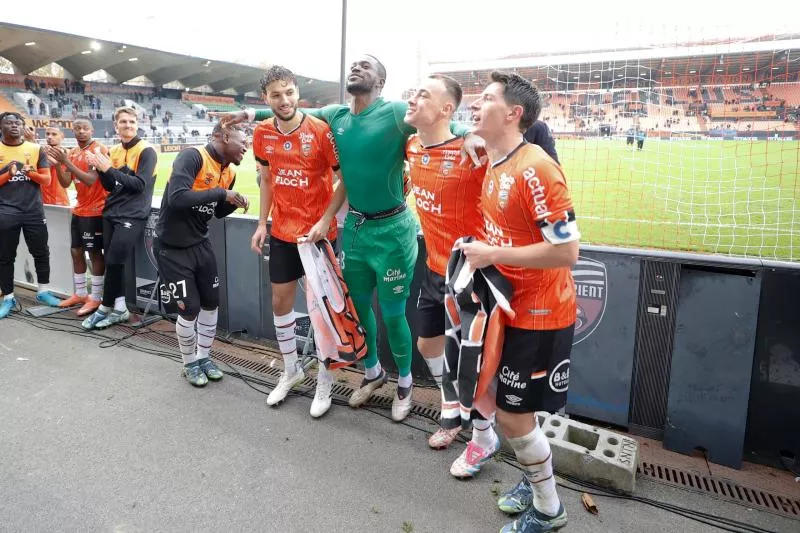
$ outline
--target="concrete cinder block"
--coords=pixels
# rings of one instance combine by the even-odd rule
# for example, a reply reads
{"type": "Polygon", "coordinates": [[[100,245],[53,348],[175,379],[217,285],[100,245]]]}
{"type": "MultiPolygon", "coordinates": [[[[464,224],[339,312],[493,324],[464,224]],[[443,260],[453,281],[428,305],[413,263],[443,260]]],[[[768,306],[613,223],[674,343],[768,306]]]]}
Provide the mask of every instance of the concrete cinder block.
{"type": "Polygon", "coordinates": [[[636,440],[624,435],[555,415],[548,415],[544,413],[536,413],[539,423],[550,443],[556,472],[567,474],[609,488],[632,494],[635,488],[636,472],[639,459],[639,444],[636,440]]]}

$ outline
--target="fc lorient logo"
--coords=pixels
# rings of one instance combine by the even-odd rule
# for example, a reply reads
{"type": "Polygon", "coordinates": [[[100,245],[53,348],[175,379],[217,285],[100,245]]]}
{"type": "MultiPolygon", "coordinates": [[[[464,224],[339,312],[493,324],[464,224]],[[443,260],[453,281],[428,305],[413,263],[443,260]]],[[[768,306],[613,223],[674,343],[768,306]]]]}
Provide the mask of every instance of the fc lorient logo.
{"type": "Polygon", "coordinates": [[[579,259],[573,268],[572,273],[575,283],[577,302],[577,314],[573,344],[577,344],[586,339],[596,330],[603,318],[606,307],[607,297],[607,271],[604,263],[579,256],[579,259]]]}

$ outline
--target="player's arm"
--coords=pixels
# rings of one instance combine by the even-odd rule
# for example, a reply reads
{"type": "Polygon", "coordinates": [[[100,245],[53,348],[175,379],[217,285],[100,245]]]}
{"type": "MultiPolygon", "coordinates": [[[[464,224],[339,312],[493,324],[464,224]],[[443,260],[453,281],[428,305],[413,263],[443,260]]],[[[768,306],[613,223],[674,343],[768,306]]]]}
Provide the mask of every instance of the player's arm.
{"type": "Polygon", "coordinates": [[[539,163],[532,167],[535,171],[528,179],[516,179],[517,191],[537,226],[533,231],[540,231],[544,241],[521,247],[504,247],[490,246],[484,243],[467,243],[462,246],[469,261],[476,269],[491,264],[500,264],[508,266],[539,269],[566,267],[574,265],[578,258],[580,234],[577,225],[571,200],[563,174],[555,162],[548,160],[539,163]],[[536,206],[547,211],[543,213],[537,212],[536,206]]]}
{"type": "Polygon", "coordinates": [[[271,207],[273,191],[272,182],[272,178],[269,166],[261,161],[262,165],[261,170],[260,193],[260,207],[259,222],[256,230],[251,239],[251,249],[260,255],[268,235],[267,224],[271,207]]]}
{"type": "MultiPolygon", "coordinates": [[[[258,122],[273,117],[274,113],[269,109],[259,109],[247,108],[243,110],[232,112],[209,112],[210,116],[218,118],[223,127],[227,127],[246,122],[258,122]]],[[[305,109],[301,107],[300,111],[304,113],[315,117],[324,121],[328,122],[332,112],[342,106],[336,105],[332,105],[322,108],[305,109]]]]}
{"type": "Polygon", "coordinates": [[[341,175],[341,170],[337,169],[335,173],[337,177],[333,190],[334,193],[328,206],[318,222],[313,225],[306,237],[309,241],[315,242],[326,237],[331,224],[334,218],[341,208],[346,198],[346,190],[344,182],[341,175]]]}
{"type": "Polygon", "coordinates": [[[128,174],[118,169],[112,167],[110,158],[104,154],[99,154],[87,153],[87,161],[98,170],[98,175],[104,188],[109,191],[115,190],[116,183],[120,183],[124,188],[137,192],[143,192],[146,188],[147,183],[153,180],[155,176],[155,170],[157,162],[157,155],[155,151],[152,147],[147,147],[140,153],[137,172],[128,174]]]}
{"type": "Polygon", "coordinates": [[[193,189],[195,179],[203,164],[202,157],[197,149],[187,149],[180,152],[174,161],[169,181],[168,201],[170,206],[179,209],[186,209],[196,206],[208,204],[216,201],[219,205],[225,201],[227,196],[226,189],[219,187],[201,191],[193,189]]]}
{"type": "Polygon", "coordinates": [[[23,171],[27,176],[29,178],[40,185],[45,186],[49,185],[51,181],[51,176],[49,170],[49,163],[46,154],[41,148],[39,151],[39,158],[37,162],[36,168],[34,171],[33,167],[27,166],[23,167],[23,171]]]}

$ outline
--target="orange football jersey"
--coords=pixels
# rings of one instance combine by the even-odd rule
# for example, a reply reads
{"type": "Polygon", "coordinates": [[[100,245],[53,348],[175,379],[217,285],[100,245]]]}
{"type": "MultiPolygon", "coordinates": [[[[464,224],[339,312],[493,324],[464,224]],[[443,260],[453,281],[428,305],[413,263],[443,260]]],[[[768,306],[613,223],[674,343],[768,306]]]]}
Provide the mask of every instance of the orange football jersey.
{"type": "MultiPolygon", "coordinates": [[[[275,118],[264,121],[256,127],[253,137],[253,150],[256,160],[261,164],[269,167],[272,180],[272,220],[271,233],[275,238],[288,242],[296,242],[297,238],[306,234],[323,215],[333,196],[333,170],[339,169],[338,154],[330,127],[323,121],[305,114],[300,125],[291,132],[284,134],[279,129],[275,118]]],[[[331,240],[336,237],[336,222],[334,217],[331,223],[327,237],[331,240]]]]}
{"type": "Polygon", "coordinates": [[[409,138],[406,147],[406,157],[409,163],[411,183],[415,198],[416,207],[425,240],[428,268],[444,277],[454,242],[460,237],[473,236],[480,239],[483,234],[483,219],[480,207],[481,188],[487,167],[474,168],[471,161],[460,163],[463,138],[457,137],[440,144],[425,147],[416,134],[409,138]]]}
{"type": "MultiPolygon", "coordinates": [[[[547,241],[556,245],[580,239],[571,199],[562,170],[540,147],[523,142],[506,157],[490,166],[483,184],[481,207],[484,217],[484,238],[490,245],[520,247],[547,241]]],[[[536,269],[496,265],[500,272],[510,280],[514,289],[511,305],[517,316],[507,322],[509,326],[532,330],[549,330],[565,328],[576,321],[576,297],[574,283],[570,268],[536,269]]]]}
{"type": "Polygon", "coordinates": [[[49,185],[42,185],[41,188],[42,199],[44,204],[52,205],[69,206],[69,201],[67,193],[58,180],[57,170],[54,165],[49,168],[51,179],[49,185]]]}
{"type": "MultiPolygon", "coordinates": [[[[105,200],[108,193],[98,178],[91,186],[82,183],[74,175],[72,179],[77,192],[77,203],[73,211],[75,215],[83,217],[93,217],[102,216],[105,200]]],[[[70,161],[77,167],[84,172],[89,172],[89,166],[86,157],[86,152],[98,153],[102,153],[108,156],[108,148],[94,140],[85,148],[75,147],[70,151],[69,156],[70,161]]]]}

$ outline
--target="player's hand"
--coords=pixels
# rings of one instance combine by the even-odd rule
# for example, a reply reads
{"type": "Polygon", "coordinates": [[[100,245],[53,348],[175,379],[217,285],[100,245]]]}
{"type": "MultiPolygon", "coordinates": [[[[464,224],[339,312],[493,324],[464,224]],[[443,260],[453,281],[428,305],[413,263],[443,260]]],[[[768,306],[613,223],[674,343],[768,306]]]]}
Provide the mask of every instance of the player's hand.
{"type": "Polygon", "coordinates": [[[472,267],[478,269],[494,264],[494,253],[496,248],[485,243],[477,241],[466,243],[463,242],[458,244],[458,248],[463,251],[466,258],[472,267]]]}
{"type": "Polygon", "coordinates": [[[256,230],[251,239],[251,249],[256,253],[260,255],[262,253],[264,245],[268,236],[268,233],[266,225],[259,224],[256,230]]]}
{"type": "Polygon", "coordinates": [[[465,138],[462,147],[462,152],[461,165],[467,160],[468,156],[476,167],[480,167],[486,165],[488,162],[488,157],[485,146],[485,140],[480,136],[473,134],[468,134],[465,138]]]}
{"type": "Polygon", "coordinates": [[[25,126],[23,134],[24,140],[25,140],[29,142],[36,142],[36,133],[35,129],[31,126],[25,126]]]}
{"type": "Polygon", "coordinates": [[[246,213],[249,206],[249,202],[247,198],[238,192],[233,190],[226,190],[226,202],[236,206],[238,208],[243,208],[246,213]]]}
{"type": "Polygon", "coordinates": [[[109,157],[102,153],[98,153],[86,152],[86,160],[89,165],[93,167],[102,172],[108,171],[111,167],[111,161],[109,157]]]}
{"type": "Polygon", "coordinates": [[[325,238],[330,227],[331,220],[326,220],[324,217],[314,224],[305,237],[306,242],[311,242],[313,243],[325,238]]]}
{"type": "Polygon", "coordinates": [[[208,115],[219,120],[221,127],[225,128],[248,121],[247,113],[242,110],[241,111],[229,112],[209,112],[208,115]]]}
{"type": "Polygon", "coordinates": [[[44,149],[48,159],[52,166],[53,165],[58,163],[62,164],[66,163],[67,157],[65,152],[60,149],[49,146],[45,146],[44,149]]]}

